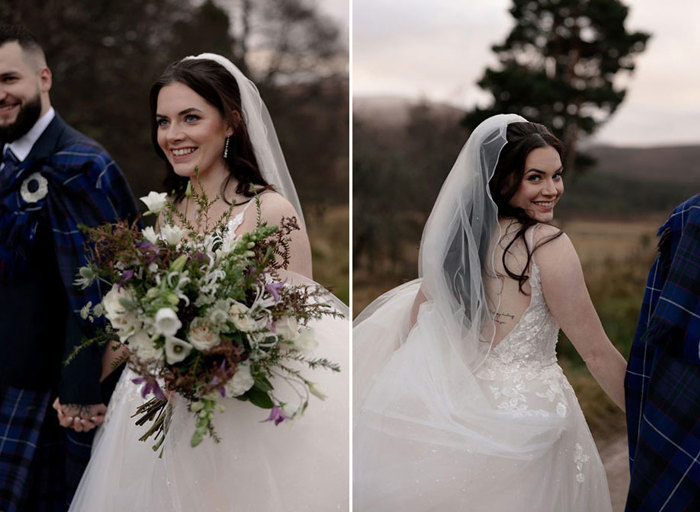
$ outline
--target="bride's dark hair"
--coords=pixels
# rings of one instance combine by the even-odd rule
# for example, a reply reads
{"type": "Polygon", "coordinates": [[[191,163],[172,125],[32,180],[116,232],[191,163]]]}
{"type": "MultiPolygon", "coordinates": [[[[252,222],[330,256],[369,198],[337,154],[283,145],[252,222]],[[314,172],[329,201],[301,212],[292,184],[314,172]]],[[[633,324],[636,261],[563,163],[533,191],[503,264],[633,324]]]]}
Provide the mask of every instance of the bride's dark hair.
{"type": "Polygon", "coordinates": [[[517,222],[519,227],[516,234],[507,245],[503,253],[502,262],[505,270],[509,277],[518,280],[520,292],[523,292],[522,286],[529,278],[526,272],[530,265],[532,255],[536,249],[562,235],[561,230],[539,242],[535,247],[528,247],[525,237],[526,230],[538,222],[532,218],[521,208],[511,206],[509,203],[519,188],[525,171],[525,161],[531,151],[538,148],[551,147],[556,150],[562,159],[564,148],[562,142],[541,124],[529,122],[516,122],[508,125],[506,136],[507,142],[500,153],[499,160],[489,184],[490,193],[498,209],[499,217],[510,218],[517,222]],[[520,275],[514,272],[506,265],[506,255],[517,239],[521,238],[527,250],[527,261],[520,275]]]}
{"type": "Polygon", "coordinates": [[[273,187],[263,179],[246,127],[242,111],[239,87],[234,77],[221,65],[211,60],[203,59],[187,59],[174,62],[168,66],[160,77],[151,87],[149,96],[151,109],[152,141],[157,154],[166,162],[166,176],[164,182],[167,191],[173,193],[175,201],[181,200],[184,196],[189,178],[177,175],[159,145],[157,138],[158,127],[156,117],[157,102],[159,93],[164,86],[174,83],[183,83],[217,109],[225,121],[234,128],[234,133],[229,140],[228,156],[225,160],[229,174],[222,184],[220,195],[226,202],[225,191],[232,177],[238,181],[236,192],[248,197],[254,197],[253,186],[258,186],[256,192],[273,187]]]}

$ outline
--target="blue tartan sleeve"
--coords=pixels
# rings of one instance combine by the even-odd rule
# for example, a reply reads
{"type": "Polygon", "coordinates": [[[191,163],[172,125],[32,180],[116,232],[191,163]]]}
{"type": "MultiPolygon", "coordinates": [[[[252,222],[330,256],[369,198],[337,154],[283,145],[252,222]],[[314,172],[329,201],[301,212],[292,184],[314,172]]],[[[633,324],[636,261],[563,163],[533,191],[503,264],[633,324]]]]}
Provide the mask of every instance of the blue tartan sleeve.
{"type": "Polygon", "coordinates": [[[662,272],[665,278],[662,289],[645,334],[646,341],[676,357],[682,358],[693,364],[700,365],[700,195],[684,203],[681,208],[676,210],[666,231],[661,238],[659,252],[669,264],[662,272]]]}
{"type": "Polygon", "coordinates": [[[650,380],[657,359],[662,353],[700,365],[699,353],[700,331],[698,321],[700,310],[700,195],[696,195],[675,209],[666,222],[659,230],[659,252],[650,270],[637,328],[629,357],[625,381],[625,392],[630,462],[633,462],[642,423],[642,415],[647,399],[650,380]]]}
{"type": "MultiPolygon", "coordinates": [[[[87,237],[79,228],[80,224],[92,227],[122,219],[134,220],[136,216],[136,207],[131,193],[122,173],[110,156],[98,146],[78,142],[55,154],[52,160],[53,174],[50,181],[47,205],[57,259],[58,267],[72,314],[68,317],[64,350],[65,358],[86,338],[94,336],[97,326],[80,317],[80,311],[89,301],[94,305],[101,301],[104,291],[97,282],[83,291],[73,284],[78,269],[87,263],[87,237]]],[[[76,403],[89,404],[102,402],[99,383],[102,349],[95,344],[78,353],[77,357],[68,364],[63,366],[59,390],[59,399],[64,403],[76,403]]]]}

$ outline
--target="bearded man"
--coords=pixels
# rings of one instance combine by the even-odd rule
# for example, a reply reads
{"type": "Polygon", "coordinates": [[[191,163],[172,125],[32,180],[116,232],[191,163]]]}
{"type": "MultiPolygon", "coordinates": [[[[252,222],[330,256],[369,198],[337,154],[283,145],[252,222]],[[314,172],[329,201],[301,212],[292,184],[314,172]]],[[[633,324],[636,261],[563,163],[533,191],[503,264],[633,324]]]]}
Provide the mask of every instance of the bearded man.
{"type": "Polygon", "coordinates": [[[78,268],[85,264],[85,236],[79,228],[81,224],[92,226],[136,215],[134,200],[119,168],[99,144],[65,124],[51,106],[49,94],[53,79],[43,51],[34,36],[22,27],[0,25],[0,148],[3,152],[0,167],[0,511],[66,510],[89,457],[93,428],[103,422],[106,398],[100,385],[102,352],[96,345],[81,351],[69,365],[63,361],[95,328],[80,318],[80,310],[89,300],[95,304],[101,300],[99,284],[84,290],[72,285],[78,268]],[[50,410],[53,403],[59,404],[61,424],[50,410]]]}

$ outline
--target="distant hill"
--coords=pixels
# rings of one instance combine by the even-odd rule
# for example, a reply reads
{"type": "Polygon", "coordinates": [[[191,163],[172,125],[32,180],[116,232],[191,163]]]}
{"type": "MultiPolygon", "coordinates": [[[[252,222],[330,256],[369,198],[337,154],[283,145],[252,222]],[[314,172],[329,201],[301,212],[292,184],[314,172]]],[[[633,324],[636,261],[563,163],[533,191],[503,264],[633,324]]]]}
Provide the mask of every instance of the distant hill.
{"type": "MultiPolygon", "coordinates": [[[[628,216],[654,212],[667,212],[674,206],[689,197],[700,192],[700,142],[698,145],[649,147],[643,148],[619,147],[600,144],[584,147],[585,152],[597,160],[595,166],[583,173],[566,177],[566,198],[560,205],[559,211],[565,215],[615,215],[628,216]]],[[[353,99],[353,113],[357,122],[379,131],[401,131],[409,119],[410,109],[417,104],[410,100],[392,97],[362,97],[353,99]]],[[[445,122],[454,122],[456,130],[465,111],[448,105],[422,102],[438,118],[445,122]]]]}

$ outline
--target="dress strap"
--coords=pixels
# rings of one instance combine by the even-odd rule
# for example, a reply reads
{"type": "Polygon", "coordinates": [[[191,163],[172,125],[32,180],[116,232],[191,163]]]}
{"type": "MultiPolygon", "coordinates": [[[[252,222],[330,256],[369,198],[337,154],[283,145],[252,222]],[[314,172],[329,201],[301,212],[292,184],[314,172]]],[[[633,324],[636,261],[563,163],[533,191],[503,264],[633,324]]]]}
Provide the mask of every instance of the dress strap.
{"type": "MultiPolygon", "coordinates": [[[[530,227],[527,231],[526,235],[527,239],[527,247],[528,251],[535,251],[534,250],[534,233],[536,229],[539,224],[535,224],[534,226],[530,227]]],[[[533,252],[531,258],[531,262],[534,263],[534,252],[533,252]]]]}

